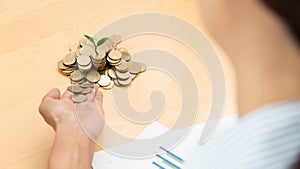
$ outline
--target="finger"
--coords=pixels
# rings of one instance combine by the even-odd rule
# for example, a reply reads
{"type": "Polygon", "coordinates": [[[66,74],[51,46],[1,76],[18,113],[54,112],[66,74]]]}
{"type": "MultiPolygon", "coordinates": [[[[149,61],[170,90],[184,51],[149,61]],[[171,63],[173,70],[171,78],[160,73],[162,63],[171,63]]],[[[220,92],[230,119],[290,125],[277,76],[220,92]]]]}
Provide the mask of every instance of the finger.
{"type": "Polygon", "coordinates": [[[73,94],[73,93],[68,90],[66,90],[61,97],[61,98],[70,99],[72,98],[73,94]]]}
{"type": "Polygon", "coordinates": [[[96,93],[98,92],[98,85],[94,85],[93,89],[92,90],[89,94],[85,95],[87,96],[87,101],[89,101],[93,102],[95,98],[96,93]]]}
{"type": "Polygon", "coordinates": [[[102,116],[103,117],[104,117],[103,104],[103,96],[102,92],[98,91],[96,94],[95,99],[97,106],[102,116]]]}
{"type": "Polygon", "coordinates": [[[98,85],[94,85],[95,92],[95,96],[98,91],[99,87],[98,85]]]}
{"type": "Polygon", "coordinates": [[[55,88],[51,89],[43,98],[41,104],[40,102],[39,111],[44,117],[45,112],[47,112],[51,99],[60,99],[60,93],[59,89],[55,88]]]}
{"type": "Polygon", "coordinates": [[[55,88],[54,88],[48,92],[43,98],[42,100],[44,100],[48,98],[56,99],[60,99],[60,93],[59,89],[55,88]]]}
{"type": "Polygon", "coordinates": [[[102,105],[103,103],[103,96],[102,92],[98,91],[96,94],[95,99],[97,103],[102,105]]]}

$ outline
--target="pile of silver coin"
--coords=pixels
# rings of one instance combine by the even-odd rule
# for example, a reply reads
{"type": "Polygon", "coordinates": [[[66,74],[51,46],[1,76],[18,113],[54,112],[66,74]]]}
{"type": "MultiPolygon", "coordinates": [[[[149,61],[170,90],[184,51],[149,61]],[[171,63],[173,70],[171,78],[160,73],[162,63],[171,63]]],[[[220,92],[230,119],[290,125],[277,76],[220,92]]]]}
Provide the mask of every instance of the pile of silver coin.
{"type": "Polygon", "coordinates": [[[100,87],[107,90],[111,89],[115,86],[122,87],[129,86],[134,78],[140,73],[145,72],[147,68],[145,64],[143,63],[133,61],[130,54],[127,49],[122,47],[118,47],[121,41],[121,37],[118,35],[112,35],[108,37],[105,37],[97,41],[97,40],[86,35],[84,36],[87,38],[81,38],[78,42],[71,45],[68,52],[63,59],[58,62],[58,67],[60,71],[70,79],[72,85],[68,87],[69,91],[73,92],[73,101],[77,103],[83,102],[87,99],[85,95],[92,91],[92,87],[96,84],[100,87]]]}

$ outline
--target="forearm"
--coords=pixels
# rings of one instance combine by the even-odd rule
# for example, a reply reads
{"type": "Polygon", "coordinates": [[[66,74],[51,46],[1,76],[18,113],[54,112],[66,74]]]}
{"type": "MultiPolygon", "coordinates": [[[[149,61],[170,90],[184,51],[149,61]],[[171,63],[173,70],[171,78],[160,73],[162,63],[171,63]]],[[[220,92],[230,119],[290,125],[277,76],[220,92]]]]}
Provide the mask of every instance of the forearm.
{"type": "Polygon", "coordinates": [[[68,124],[57,125],[55,139],[51,154],[49,161],[49,169],[90,169],[94,151],[95,145],[88,137],[83,131],[79,125],[79,124],[68,125],[68,124]]]}

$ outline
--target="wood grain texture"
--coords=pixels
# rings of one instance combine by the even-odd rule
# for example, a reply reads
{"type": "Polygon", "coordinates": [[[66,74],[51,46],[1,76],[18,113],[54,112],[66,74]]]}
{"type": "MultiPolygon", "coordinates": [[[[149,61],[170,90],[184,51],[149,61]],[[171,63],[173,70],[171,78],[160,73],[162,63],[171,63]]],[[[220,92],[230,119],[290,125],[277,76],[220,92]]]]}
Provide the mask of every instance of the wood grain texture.
{"type": "MultiPolygon", "coordinates": [[[[42,1],[36,0],[1,0],[0,5],[0,74],[1,78],[0,97],[0,169],[29,169],[36,168],[43,169],[47,167],[47,161],[55,133],[47,126],[37,111],[42,96],[52,88],[57,87],[64,91],[70,82],[56,70],[57,63],[66,53],[70,44],[77,41],[84,34],[93,34],[105,25],[118,18],[133,14],[145,12],[160,12],[174,15],[184,19],[201,29],[201,24],[198,18],[197,0],[117,0],[113,1],[105,0],[46,0],[42,1]]],[[[161,48],[172,52],[190,68],[195,78],[201,98],[197,122],[202,122],[206,120],[211,102],[212,91],[210,81],[204,66],[191,51],[181,44],[170,39],[152,35],[148,35],[127,40],[121,45],[133,52],[150,47],[161,48]]],[[[166,74],[153,70],[145,72],[135,79],[129,90],[129,96],[133,106],[140,111],[145,111],[150,108],[149,95],[154,88],[164,91],[167,99],[167,103],[165,111],[158,121],[166,126],[171,126],[177,118],[180,111],[180,91],[174,80],[166,74]]],[[[114,130],[134,139],[146,126],[129,122],[119,115],[114,106],[110,91],[104,91],[104,106],[107,122],[114,130]]],[[[233,93],[233,86],[234,78],[231,66],[225,55],[219,50],[221,61],[223,65],[226,77],[227,92],[224,115],[228,115],[235,112],[233,93]]]]}

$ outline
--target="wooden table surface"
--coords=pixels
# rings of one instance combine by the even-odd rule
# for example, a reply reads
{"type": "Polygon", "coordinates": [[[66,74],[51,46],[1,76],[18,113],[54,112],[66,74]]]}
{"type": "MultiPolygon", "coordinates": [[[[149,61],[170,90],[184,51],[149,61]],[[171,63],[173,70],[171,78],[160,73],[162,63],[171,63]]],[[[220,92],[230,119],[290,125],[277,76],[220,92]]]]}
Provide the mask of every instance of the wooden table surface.
{"type": "MultiPolygon", "coordinates": [[[[128,15],[146,12],[161,12],[177,16],[184,19],[201,29],[201,25],[198,16],[197,0],[117,0],[113,1],[105,0],[22,0],[0,0],[0,75],[1,79],[0,96],[0,169],[31,169],[35,168],[42,169],[47,167],[47,161],[54,136],[52,129],[44,122],[37,109],[43,95],[52,88],[57,87],[64,91],[69,84],[69,80],[57,71],[57,61],[65,55],[70,44],[76,42],[84,34],[92,35],[104,26],[112,21],[128,15]]],[[[203,65],[192,52],[181,44],[170,39],[152,35],[147,35],[127,40],[122,45],[134,53],[140,49],[152,47],[164,49],[177,55],[189,68],[195,77],[199,92],[202,99],[197,122],[202,122],[206,120],[211,103],[212,91],[210,81],[203,65]]],[[[135,79],[129,90],[130,101],[138,111],[145,111],[150,108],[149,99],[150,94],[153,89],[161,89],[167,97],[167,103],[165,111],[158,121],[166,126],[172,126],[178,116],[180,108],[180,92],[174,80],[167,75],[161,72],[150,70],[135,79]]],[[[121,117],[115,109],[111,95],[111,91],[103,91],[104,95],[104,106],[107,123],[118,132],[134,139],[147,125],[134,124],[121,117]]],[[[228,58],[218,50],[225,71],[227,88],[225,111],[224,115],[229,115],[235,113],[233,84],[234,78],[228,58]]]]}

